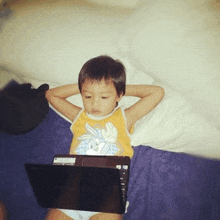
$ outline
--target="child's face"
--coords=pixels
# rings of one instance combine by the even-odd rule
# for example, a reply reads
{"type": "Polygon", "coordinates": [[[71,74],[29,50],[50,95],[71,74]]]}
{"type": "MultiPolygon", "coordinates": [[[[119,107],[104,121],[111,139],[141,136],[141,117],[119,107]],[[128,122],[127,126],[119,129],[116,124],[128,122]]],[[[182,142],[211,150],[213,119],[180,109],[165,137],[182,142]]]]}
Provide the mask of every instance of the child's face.
{"type": "Polygon", "coordinates": [[[105,116],[111,113],[114,109],[116,107],[116,103],[120,101],[122,97],[122,96],[119,97],[117,93],[116,89],[112,81],[111,80],[107,81],[106,82],[103,78],[101,81],[95,81],[85,80],[85,81],[82,85],[81,96],[82,94],[83,104],[86,112],[95,116],[105,116]]]}

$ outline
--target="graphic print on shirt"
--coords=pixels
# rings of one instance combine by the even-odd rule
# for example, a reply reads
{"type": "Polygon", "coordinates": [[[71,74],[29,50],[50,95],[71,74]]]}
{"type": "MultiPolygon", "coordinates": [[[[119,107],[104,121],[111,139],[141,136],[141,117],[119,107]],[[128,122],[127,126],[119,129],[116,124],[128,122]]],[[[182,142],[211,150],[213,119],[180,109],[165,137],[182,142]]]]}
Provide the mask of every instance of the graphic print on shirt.
{"type": "Polygon", "coordinates": [[[78,137],[78,142],[76,150],[77,155],[78,154],[91,155],[119,155],[123,152],[123,148],[117,140],[118,134],[118,132],[115,126],[110,122],[106,123],[106,124],[104,128],[99,125],[93,127],[91,126],[87,123],[85,125],[86,133],[78,137]]]}

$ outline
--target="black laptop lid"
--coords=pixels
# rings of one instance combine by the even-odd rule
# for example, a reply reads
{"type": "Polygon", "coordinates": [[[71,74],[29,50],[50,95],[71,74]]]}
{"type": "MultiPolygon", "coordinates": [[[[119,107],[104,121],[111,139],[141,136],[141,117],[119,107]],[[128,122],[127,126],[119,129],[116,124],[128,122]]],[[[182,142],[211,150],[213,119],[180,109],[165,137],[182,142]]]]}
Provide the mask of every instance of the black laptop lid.
{"type": "Polygon", "coordinates": [[[73,166],[57,165],[25,164],[25,166],[30,182],[39,205],[44,208],[55,208],[79,210],[90,211],[114,213],[121,214],[125,212],[125,205],[122,196],[120,178],[119,170],[110,168],[82,167],[73,166]]]}

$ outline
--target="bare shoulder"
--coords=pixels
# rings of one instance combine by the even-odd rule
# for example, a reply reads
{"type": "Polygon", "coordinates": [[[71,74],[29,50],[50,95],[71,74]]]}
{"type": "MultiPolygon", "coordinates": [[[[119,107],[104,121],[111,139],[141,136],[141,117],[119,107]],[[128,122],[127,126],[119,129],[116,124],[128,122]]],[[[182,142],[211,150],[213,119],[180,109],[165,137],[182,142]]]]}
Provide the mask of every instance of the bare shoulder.
{"type": "Polygon", "coordinates": [[[134,124],[134,123],[147,114],[152,110],[160,103],[163,98],[165,93],[163,88],[156,86],[144,85],[141,85],[137,86],[131,87],[131,91],[129,91],[128,95],[133,95],[140,98],[140,100],[125,110],[125,115],[127,119],[127,127],[129,131],[134,124]]]}

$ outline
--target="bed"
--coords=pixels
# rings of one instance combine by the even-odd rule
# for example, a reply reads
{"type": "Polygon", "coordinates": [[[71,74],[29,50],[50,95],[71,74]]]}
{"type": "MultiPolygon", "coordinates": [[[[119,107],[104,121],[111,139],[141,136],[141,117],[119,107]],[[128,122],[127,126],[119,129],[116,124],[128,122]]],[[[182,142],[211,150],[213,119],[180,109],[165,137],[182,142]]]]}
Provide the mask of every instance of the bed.
{"type": "MultiPolygon", "coordinates": [[[[162,86],[165,90],[165,96],[162,102],[152,111],[136,123],[134,132],[131,139],[134,147],[134,156],[131,161],[131,165],[128,196],[129,205],[128,212],[124,215],[124,219],[144,219],[148,220],[167,219],[199,219],[220,219],[220,83],[219,66],[220,60],[219,23],[220,17],[219,2],[198,0],[189,2],[175,1],[128,1],[122,5],[117,1],[87,0],[89,1],[59,1],[53,2],[32,1],[16,3],[11,6],[11,13],[1,19],[0,90],[12,79],[19,83],[31,83],[34,88],[38,88],[43,82],[49,84],[50,88],[72,82],[77,82],[78,73],[83,63],[92,57],[105,54],[121,60],[125,65],[127,72],[127,82],[135,84],[143,83],[162,86]]],[[[38,205],[34,196],[24,168],[24,163],[52,163],[53,155],[59,153],[64,154],[68,152],[72,137],[70,130],[70,122],[51,107],[43,122],[38,125],[35,129],[25,134],[15,135],[0,133],[1,156],[0,161],[0,197],[9,209],[11,219],[43,220],[47,211],[38,205]]],[[[137,99],[129,97],[124,97],[119,105],[125,108],[137,99]]],[[[82,106],[80,96],[68,100],[82,106]]]]}
{"type": "MultiPolygon", "coordinates": [[[[220,218],[220,161],[206,159],[185,154],[159,150],[153,148],[149,146],[139,146],[134,148],[135,154],[131,161],[131,165],[128,196],[129,205],[128,212],[124,215],[124,219],[184,219],[200,220],[211,219],[215,220],[220,218]]],[[[24,167],[24,163],[46,163],[51,164],[53,159],[54,154],[67,154],[72,136],[69,130],[70,124],[51,109],[46,118],[37,128],[26,134],[16,136],[2,133],[0,134],[1,144],[1,181],[0,194],[2,199],[10,211],[11,219],[16,220],[24,219],[37,220],[44,219],[47,209],[42,208],[37,204],[24,167]]]]}

